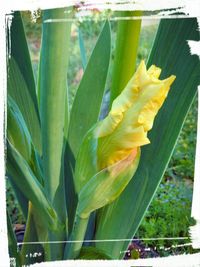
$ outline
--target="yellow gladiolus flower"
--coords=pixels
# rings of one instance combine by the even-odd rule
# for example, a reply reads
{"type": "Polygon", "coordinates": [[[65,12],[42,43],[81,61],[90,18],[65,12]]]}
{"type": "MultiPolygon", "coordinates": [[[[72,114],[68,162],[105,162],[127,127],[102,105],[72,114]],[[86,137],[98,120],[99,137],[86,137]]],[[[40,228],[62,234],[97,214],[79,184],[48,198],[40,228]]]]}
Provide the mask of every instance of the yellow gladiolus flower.
{"type": "Polygon", "coordinates": [[[158,111],[161,107],[175,78],[173,75],[166,79],[160,81],[159,77],[161,69],[153,65],[147,71],[144,61],[142,61],[136,72],[120,95],[114,101],[107,117],[91,128],[86,135],[79,151],[76,164],[74,178],[76,191],[78,195],[79,201],[77,208],[77,213],[80,218],[88,218],[91,212],[104,206],[115,200],[123,191],[131,180],[137,169],[140,159],[140,147],[150,143],[147,135],[148,131],[152,128],[154,119],[158,111]]]}
{"type": "Polygon", "coordinates": [[[107,117],[99,123],[95,131],[95,136],[98,140],[97,156],[98,166],[100,170],[110,166],[117,162],[127,158],[128,159],[136,157],[137,152],[139,147],[150,143],[146,133],[152,128],[154,119],[168,94],[170,87],[176,77],[173,75],[163,80],[158,79],[162,70],[154,65],[152,65],[147,71],[144,60],[142,61],[134,75],[120,95],[114,100],[110,111],[107,117]]]}

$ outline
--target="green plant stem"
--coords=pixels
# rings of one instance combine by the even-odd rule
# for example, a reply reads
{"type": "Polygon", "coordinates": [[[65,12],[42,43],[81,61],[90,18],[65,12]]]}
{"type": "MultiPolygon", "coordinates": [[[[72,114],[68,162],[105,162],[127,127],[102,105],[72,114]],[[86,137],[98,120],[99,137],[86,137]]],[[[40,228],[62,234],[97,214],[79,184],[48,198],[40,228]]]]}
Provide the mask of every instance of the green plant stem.
{"type": "Polygon", "coordinates": [[[64,132],[63,133],[66,104],[65,100],[67,88],[67,75],[69,40],[71,25],[69,22],[54,22],[54,19],[68,19],[64,12],[67,10],[63,9],[56,9],[54,10],[46,10],[43,14],[43,31],[40,68],[40,109],[41,113],[42,135],[43,158],[45,182],[45,189],[51,201],[54,201],[55,194],[58,189],[60,182],[61,161],[63,144],[64,132]]]}
{"type": "MultiPolygon", "coordinates": [[[[66,210],[66,206],[63,170],[63,151],[64,143],[65,113],[67,109],[66,105],[68,105],[67,92],[67,73],[69,54],[71,23],[68,19],[71,17],[70,9],[61,8],[59,9],[45,10],[43,13],[43,26],[42,45],[40,62],[38,91],[39,97],[41,116],[42,143],[43,155],[44,185],[46,194],[56,211],[60,220],[64,224],[66,224],[66,218],[67,214],[66,210]]],[[[58,245],[51,244],[51,260],[60,260],[63,256],[63,243],[56,244],[58,245]]],[[[49,240],[54,241],[61,240],[66,240],[66,230],[62,228],[57,229],[55,233],[49,232],[49,240]]]]}
{"type": "MultiPolygon", "coordinates": [[[[110,102],[110,106],[114,99],[119,95],[126,85],[129,80],[132,76],[135,70],[136,62],[137,52],[139,41],[141,25],[141,19],[136,20],[134,19],[125,20],[119,21],[117,32],[116,47],[115,52],[114,65],[112,77],[111,95],[110,102]]],[[[139,16],[143,15],[141,11],[124,11],[119,13],[121,17],[128,17],[139,16]]]]}
{"type": "Polygon", "coordinates": [[[88,223],[89,219],[89,217],[84,219],[80,217],[78,216],[80,215],[76,215],[75,219],[74,224],[73,230],[70,239],[71,243],[67,244],[65,248],[64,259],[74,259],[78,257],[80,253],[84,239],[88,223]],[[76,242],[73,242],[74,241],[76,242]]]}

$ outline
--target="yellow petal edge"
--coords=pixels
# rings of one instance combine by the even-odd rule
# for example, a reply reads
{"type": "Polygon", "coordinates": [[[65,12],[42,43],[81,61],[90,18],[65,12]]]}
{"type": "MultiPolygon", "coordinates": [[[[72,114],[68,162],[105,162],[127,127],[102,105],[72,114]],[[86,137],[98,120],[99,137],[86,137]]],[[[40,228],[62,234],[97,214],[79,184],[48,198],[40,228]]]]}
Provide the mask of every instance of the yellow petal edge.
{"type": "Polygon", "coordinates": [[[98,138],[98,165],[101,170],[129,156],[134,150],[136,151],[138,147],[150,143],[146,133],[153,127],[153,122],[156,115],[163,104],[169,91],[171,85],[176,77],[173,75],[163,80],[159,80],[161,69],[153,65],[147,70],[144,60],[143,62],[142,60],[139,66],[135,73],[119,96],[113,101],[111,109],[106,118],[99,123],[95,131],[95,137],[98,138]]]}

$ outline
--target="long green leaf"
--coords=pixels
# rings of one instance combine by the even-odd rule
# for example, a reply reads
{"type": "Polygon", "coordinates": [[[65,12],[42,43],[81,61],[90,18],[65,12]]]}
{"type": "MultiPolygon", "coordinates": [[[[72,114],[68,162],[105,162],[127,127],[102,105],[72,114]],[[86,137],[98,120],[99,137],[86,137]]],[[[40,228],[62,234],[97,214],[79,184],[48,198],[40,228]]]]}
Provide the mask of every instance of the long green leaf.
{"type": "Polygon", "coordinates": [[[17,242],[15,234],[13,230],[13,229],[10,217],[7,211],[7,220],[8,236],[9,253],[10,257],[11,257],[15,258],[17,266],[21,265],[20,264],[20,260],[17,246],[17,242]]]}
{"type": "Polygon", "coordinates": [[[58,218],[57,220],[57,215],[49,202],[46,197],[43,189],[41,185],[35,177],[29,166],[23,158],[12,145],[8,143],[7,152],[7,168],[8,174],[10,174],[13,180],[18,187],[26,197],[28,199],[32,202],[34,206],[37,206],[37,210],[41,212],[41,217],[47,224],[50,229],[55,229],[59,226],[58,218]]]}
{"type": "Polygon", "coordinates": [[[78,150],[85,134],[98,120],[106,81],[110,58],[110,50],[111,44],[110,27],[108,22],[106,22],[98,39],[95,47],[89,60],[85,71],[76,94],[74,102],[72,107],[70,119],[69,134],[69,144],[73,153],[76,159],[78,150]]]}
{"type": "Polygon", "coordinates": [[[31,168],[35,175],[37,177],[41,184],[43,184],[43,176],[41,166],[41,159],[37,151],[33,145],[32,144],[31,136],[30,135],[23,117],[18,107],[12,98],[8,94],[7,103],[7,138],[9,141],[15,148],[23,157],[27,162],[31,168]]]}
{"type": "MultiPolygon", "coordinates": [[[[68,119],[67,114],[68,110],[67,87],[67,73],[69,54],[69,50],[71,27],[71,23],[68,19],[72,15],[68,13],[69,9],[65,8],[59,8],[61,9],[43,10],[42,40],[42,44],[40,62],[39,84],[40,104],[41,120],[42,138],[43,160],[44,183],[45,191],[54,207],[62,223],[66,224],[66,207],[65,192],[63,170],[63,153],[65,144],[64,140],[67,130],[68,119]]],[[[59,243],[56,247],[52,245],[51,248],[51,260],[62,259],[63,247],[63,243],[59,243]]],[[[66,240],[66,232],[64,228],[60,230],[55,235],[49,232],[49,239],[54,240],[66,240]]]]}
{"type": "MultiPolygon", "coordinates": [[[[99,217],[95,239],[116,239],[132,238],[136,231],[154,195],[163,175],[171,156],[181,129],[185,118],[197,91],[197,86],[200,81],[200,63],[197,56],[191,56],[189,50],[187,40],[199,40],[198,27],[196,19],[191,18],[189,19],[178,19],[162,20],[149,58],[148,65],[154,64],[162,68],[162,76],[166,77],[172,74],[176,75],[176,80],[163,107],[156,118],[153,128],[149,135],[151,144],[143,148],[138,170],[128,186],[117,201],[99,212],[99,217]]],[[[121,258],[124,254],[119,252],[124,250],[128,247],[128,242],[121,242],[110,243],[104,242],[95,244],[97,247],[102,249],[114,258],[121,258]]]]}
{"type": "Polygon", "coordinates": [[[102,259],[106,260],[110,260],[112,258],[108,255],[107,255],[103,252],[94,247],[83,247],[78,258],[78,259],[85,260],[97,260],[99,259],[104,260],[102,259]]]}
{"type": "Polygon", "coordinates": [[[110,23],[106,22],[99,37],[86,67],[84,74],[77,91],[71,112],[69,129],[69,133],[68,142],[65,153],[65,166],[66,188],[67,195],[66,196],[68,213],[69,217],[69,233],[72,229],[74,216],[77,202],[77,198],[74,187],[73,178],[73,171],[76,157],[84,136],[87,132],[98,120],[103,96],[105,88],[106,81],[110,58],[111,43],[110,28],[109,24],[110,23]]]}
{"type": "MultiPolygon", "coordinates": [[[[22,212],[25,219],[27,219],[28,215],[28,200],[22,192],[18,187],[14,181],[14,180],[11,175],[8,175],[9,182],[11,185],[14,192],[14,194],[19,204],[19,208],[20,207],[22,212]]],[[[20,177],[18,177],[18,180],[22,178],[20,177]]]]}
{"type": "Polygon", "coordinates": [[[11,58],[14,58],[20,70],[23,74],[24,79],[27,85],[27,87],[33,101],[37,113],[38,115],[38,108],[37,99],[36,95],[34,78],[30,56],[28,47],[25,34],[22,20],[21,15],[19,11],[15,11],[12,20],[10,36],[11,37],[10,42],[10,46],[11,58]]]}
{"type": "Polygon", "coordinates": [[[18,151],[24,157],[27,162],[30,162],[31,158],[31,148],[32,144],[30,135],[25,122],[21,113],[19,109],[13,100],[10,96],[8,96],[7,100],[7,138],[18,151]]]}
{"type": "MultiPolygon", "coordinates": [[[[53,10],[47,10],[43,12],[43,32],[40,65],[40,79],[41,101],[40,105],[41,115],[42,135],[43,157],[43,161],[45,181],[45,188],[51,201],[54,201],[55,195],[58,189],[60,182],[61,162],[64,134],[64,130],[65,109],[66,101],[65,101],[67,86],[67,69],[69,52],[68,54],[71,24],[67,21],[63,22],[55,22],[54,19],[67,19],[69,15],[67,14],[66,9],[55,9],[53,10]]],[[[63,191],[60,197],[63,198],[63,191]]]]}
{"type": "Polygon", "coordinates": [[[14,12],[14,14],[11,26],[11,30],[10,35],[11,37],[8,41],[8,50],[10,53],[8,60],[8,79],[7,83],[8,93],[14,100],[18,106],[24,117],[27,126],[29,131],[32,138],[33,143],[40,154],[41,154],[41,144],[40,123],[38,107],[35,86],[34,78],[28,48],[26,41],[22,20],[19,12],[14,12]]]}
{"type": "Polygon", "coordinates": [[[23,242],[22,248],[20,252],[21,260],[22,265],[28,265],[43,261],[45,257],[46,255],[47,257],[47,251],[44,252],[42,245],[37,242],[40,240],[44,241],[47,239],[43,238],[47,235],[47,230],[45,226],[44,222],[37,217],[35,219],[33,211],[34,209],[31,203],[29,201],[29,205],[28,218],[26,222],[26,227],[23,242]],[[41,255],[37,257],[32,257],[30,256],[35,254],[33,253],[39,253],[40,251],[41,255]],[[43,226],[42,228],[43,232],[39,231],[39,234],[38,231],[38,224],[43,226]],[[34,242],[32,244],[28,243],[30,242],[34,242]],[[40,234],[41,236],[38,235],[40,234]]]}

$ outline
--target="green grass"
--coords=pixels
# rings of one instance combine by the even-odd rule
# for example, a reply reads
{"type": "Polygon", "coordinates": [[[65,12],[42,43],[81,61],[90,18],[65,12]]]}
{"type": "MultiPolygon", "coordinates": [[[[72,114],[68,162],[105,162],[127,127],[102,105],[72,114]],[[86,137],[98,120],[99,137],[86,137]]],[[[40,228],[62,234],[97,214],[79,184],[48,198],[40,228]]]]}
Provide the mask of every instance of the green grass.
{"type": "MultiPolygon", "coordinates": [[[[151,204],[142,223],[137,231],[136,236],[140,238],[150,238],[173,237],[189,237],[189,231],[188,233],[189,226],[193,225],[195,221],[190,218],[191,212],[192,189],[191,185],[186,185],[184,181],[179,181],[176,179],[171,178],[166,180],[164,179],[159,188],[154,199],[151,204]]],[[[159,252],[160,256],[169,255],[171,251],[167,252],[159,248],[163,246],[166,248],[175,245],[183,243],[189,243],[189,240],[180,241],[180,240],[173,241],[169,240],[158,240],[154,241],[148,240],[150,241],[144,241],[145,245],[152,248],[156,247],[159,252]]],[[[177,253],[184,252],[190,252],[191,248],[184,248],[172,249],[172,251],[177,253]]]]}
{"type": "Polygon", "coordinates": [[[195,152],[196,143],[197,129],[197,125],[198,105],[198,101],[197,96],[196,96],[187,117],[182,130],[172,157],[167,170],[166,175],[173,177],[175,177],[181,179],[188,179],[193,180],[194,176],[194,172],[195,152]]]}
{"type": "Polygon", "coordinates": [[[24,224],[25,220],[22,213],[21,208],[20,210],[19,205],[15,195],[8,179],[6,179],[6,198],[7,210],[11,218],[12,223],[15,224],[24,224]]]}

